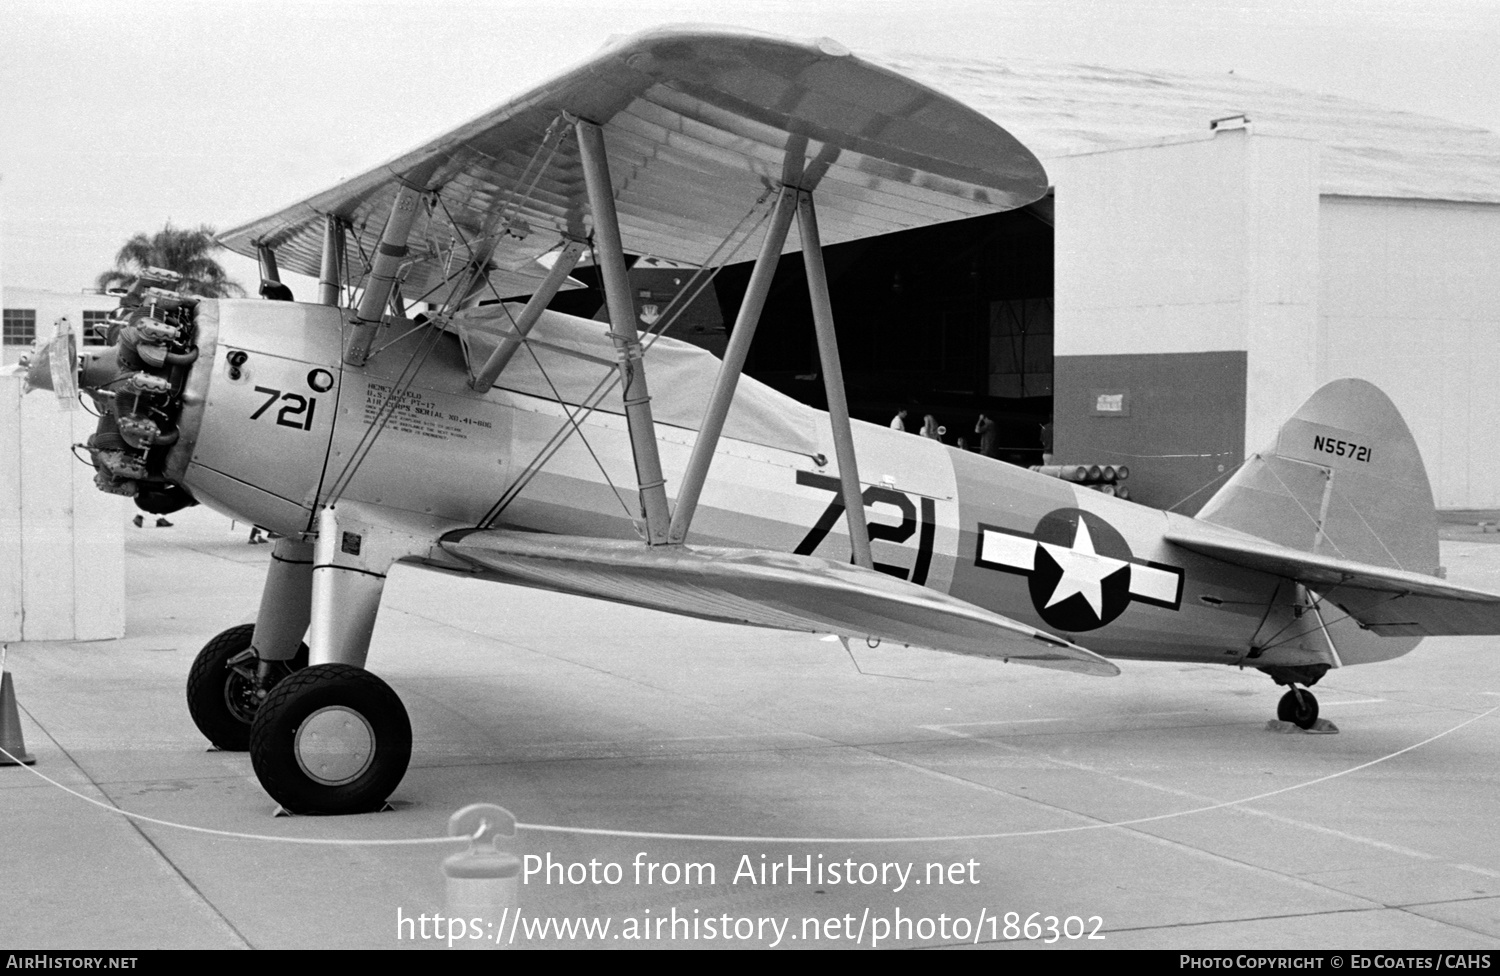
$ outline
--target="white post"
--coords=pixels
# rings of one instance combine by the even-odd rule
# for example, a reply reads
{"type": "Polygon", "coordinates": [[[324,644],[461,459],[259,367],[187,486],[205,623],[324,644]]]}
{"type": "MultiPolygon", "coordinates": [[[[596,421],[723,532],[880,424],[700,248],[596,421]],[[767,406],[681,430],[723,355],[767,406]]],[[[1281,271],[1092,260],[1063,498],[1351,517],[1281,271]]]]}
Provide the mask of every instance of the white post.
{"type": "Polygon", "coordinates": [[[463,938],[449,938],[450,948],[495,949],[510,947],[519,920],[514,917],[519,910],[521,861],[510,849],[516,842],[515,818],[508,810],[492,804],[472,804],[455,813],[449,820],[449,836],[470,838],[469,849],[445,858],[442,867],[446,883],[446,905],[450,919],[471,921],[463,938]]]}

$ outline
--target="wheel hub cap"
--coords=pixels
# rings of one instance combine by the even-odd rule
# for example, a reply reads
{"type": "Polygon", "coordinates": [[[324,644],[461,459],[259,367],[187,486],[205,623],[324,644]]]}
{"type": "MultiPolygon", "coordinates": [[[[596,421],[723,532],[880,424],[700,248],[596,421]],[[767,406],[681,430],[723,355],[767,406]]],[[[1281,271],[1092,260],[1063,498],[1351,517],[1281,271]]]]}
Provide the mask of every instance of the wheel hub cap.
{"type": "Polygon", "coordinates": [[[236,670],[231,670],[227,675],[224,687],[224,699],[228,712],[246,725],[252,724],[262,696],[258,694],[253,678],[247,678],[236,670]]]}
{"type": "Polygon", "coordinates": [[[328,706],[313,712],[297,730],[294,746],[296,759],[303,772],[314,781],[327,786],[339,786],[354,781],[370,767],[375,754],[375,736],[369,722],[358,712],[342,706],[328,706]]]}

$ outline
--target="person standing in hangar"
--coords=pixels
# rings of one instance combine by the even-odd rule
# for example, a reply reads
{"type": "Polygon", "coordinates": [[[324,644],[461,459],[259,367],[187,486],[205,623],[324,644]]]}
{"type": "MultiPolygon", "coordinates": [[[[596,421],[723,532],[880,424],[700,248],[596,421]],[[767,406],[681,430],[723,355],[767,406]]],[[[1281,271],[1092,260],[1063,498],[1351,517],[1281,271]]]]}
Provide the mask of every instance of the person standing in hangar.
{"type": "Polygon", "coordinates": [[[980,413],[974,430],[979,436],[979,453],[986,457],[996,457],[997,424],[984,413],[980,413]]]}

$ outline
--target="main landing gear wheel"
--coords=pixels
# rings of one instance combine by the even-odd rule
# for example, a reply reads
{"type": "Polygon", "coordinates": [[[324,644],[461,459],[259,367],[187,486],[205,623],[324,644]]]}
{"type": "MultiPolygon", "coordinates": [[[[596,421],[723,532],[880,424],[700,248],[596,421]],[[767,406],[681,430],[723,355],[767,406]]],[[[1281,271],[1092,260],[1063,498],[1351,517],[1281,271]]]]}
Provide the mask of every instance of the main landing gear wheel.
{"type": "Polygon", "coordinates": [[[1280,700],[1277,713],[1280,720],[1291,723],[1305,730],[1313,728],[1317,721],[1319,712],[1318,702],[1310,691],[1293,687],[1280,700]]]}
{"type": "Polygon", "coordinates": [[[398,696],[385,682],[367,670],[341,664],[325,664],[298,671],[276,686],[257,712],[250,736],[251,763],[263,788],[285,809],[294,813],[346,814],[377,811],[403,778],[411,756],[412,732],[407,713],[398,696]]]}
{"type": "MultiPolygon", "coordinates": [[[[243,624],[224,631],[207,643],[198,654],[189,672],[186,694],[190,714],[197,728],[217,748],[228,751],[245,751],[249,746],[251,725],[267,688],[261,688],[257,673],[260,662],[251,647],[255,624],[243,624]]],[[[309,650],[304,642],[293,659],[272,672],[275,681],[307,666],[309,650]]]]}

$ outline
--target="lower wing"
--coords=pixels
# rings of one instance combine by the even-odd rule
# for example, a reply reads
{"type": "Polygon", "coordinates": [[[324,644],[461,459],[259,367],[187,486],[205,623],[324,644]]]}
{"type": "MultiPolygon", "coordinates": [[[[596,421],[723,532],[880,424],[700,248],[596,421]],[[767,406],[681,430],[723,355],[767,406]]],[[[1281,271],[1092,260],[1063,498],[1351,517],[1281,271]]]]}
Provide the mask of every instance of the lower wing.
{"type": "Polygon", "coordinates": [[[442,537],[444,551],[509,581],[707,619],[785,629],[868,637],[903,644],[1102,676],[1118,675],[1115,665],[1087,649],[966,602],[875,571],[818,558],[751,549],[679,546],[649,548],[636,541],[546,535],[498,530],[464,530],[442,537]]]}

